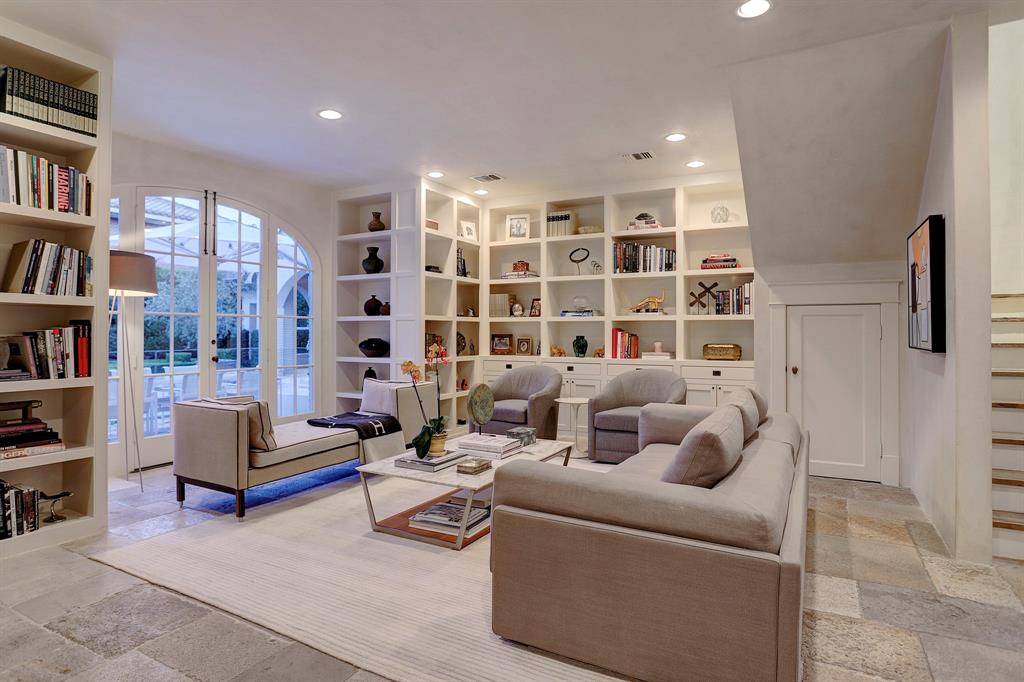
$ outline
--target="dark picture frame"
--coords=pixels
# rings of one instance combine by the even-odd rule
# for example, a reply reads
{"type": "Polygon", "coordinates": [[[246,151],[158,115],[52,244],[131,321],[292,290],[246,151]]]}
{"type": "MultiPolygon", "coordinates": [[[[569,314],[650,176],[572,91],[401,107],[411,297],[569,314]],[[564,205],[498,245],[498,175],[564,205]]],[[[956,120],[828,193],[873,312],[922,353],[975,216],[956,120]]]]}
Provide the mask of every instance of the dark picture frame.
{"type": "Polygon", "coordinates": [[[531,302],[529,313],[529,317],[541,317],[541,298],[533,298],[531,302]]]}
{"type": "Polygon", "coordinates": [[[532,337],[516,337],[516,355],[533,355],[533,344],[534,342],[532,337]]]}
{"type": "Polygon", "coordinates": [[[491,334],[491,355],[510,355],[514,354],[513,341],[513,334],[491,334]]]}
{"type": "Polygon", "coordinates": [[[907,238],[908,325],[908,344],[910,348],[935,353],[946,353],[945,254],[945,217],[936,214],[928,216],[907,238]]]}

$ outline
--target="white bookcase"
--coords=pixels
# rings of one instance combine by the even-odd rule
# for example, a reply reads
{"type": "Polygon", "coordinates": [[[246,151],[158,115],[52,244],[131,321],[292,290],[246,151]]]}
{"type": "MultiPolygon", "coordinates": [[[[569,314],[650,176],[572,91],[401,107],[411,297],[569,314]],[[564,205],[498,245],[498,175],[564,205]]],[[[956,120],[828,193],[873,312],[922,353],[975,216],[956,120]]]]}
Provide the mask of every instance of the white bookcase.
{"type": "Polygon", "coordinates": [[[92,216],[82,216],[0,202],[0,273],[6,268],[12,245],[28,239],[41,238],[87,251],[93,260],[93,297],[0,294],[0,336],[15,335],[27,330],[64,325],[71,319],[91,319],[92,327],[91,377],[60,380],[11,381],[0,384],[0,402],[33,399],[42,401],[42,407],[34,412],[60,433],[67,447],[64,451],[0,461],[0,479],[52,493],[67,489],[74,494],[61,504],[68,521],[40,525],[40,530],[0,541],[0,557],[101,533],[106,527],[107,505],[107,299],[111,140],[110,117],[111,65],[109,60],[0,17],[0,63],[98,94],[98,136],[92,137],[10,115],[0,113],[0,145],[29,151],[65,165],[72,165],[87,174],[93,184],[92,216]]]}

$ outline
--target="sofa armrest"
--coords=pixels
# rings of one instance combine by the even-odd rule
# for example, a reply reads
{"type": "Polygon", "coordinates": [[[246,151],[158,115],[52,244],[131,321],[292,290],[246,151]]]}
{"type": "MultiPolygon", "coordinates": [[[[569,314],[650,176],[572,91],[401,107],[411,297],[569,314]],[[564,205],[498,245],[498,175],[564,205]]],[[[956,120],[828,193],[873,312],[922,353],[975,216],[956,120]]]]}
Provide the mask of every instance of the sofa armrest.
{"type": "Polygon", "coordinates": [[[194,401],[174,404],[173,473],[177,476],[219,485],[235,490],[241,490],[247,487],[249,460],[249,442],[248,409],[246,405],[219,404],[194,401]]]}
{"type": "Polygon", "coordinates": [[[655,481],[635,476],[619,475],[529,461],[513,461],[496,469],[493,498],[494,507],[506,506],[737,547],[775,553],[772,532],[764,516],[746,505],[730,504],[726,497],[711,489],[655,481]]]}
{"type": "Polygon", "coordinates": [[[652,443],[679,444],[685,436],[694,426],[712,413],[715,409],[707,406],[652,403],[642,407],[639,422],[639,444],[640,450],[652,443]]]}

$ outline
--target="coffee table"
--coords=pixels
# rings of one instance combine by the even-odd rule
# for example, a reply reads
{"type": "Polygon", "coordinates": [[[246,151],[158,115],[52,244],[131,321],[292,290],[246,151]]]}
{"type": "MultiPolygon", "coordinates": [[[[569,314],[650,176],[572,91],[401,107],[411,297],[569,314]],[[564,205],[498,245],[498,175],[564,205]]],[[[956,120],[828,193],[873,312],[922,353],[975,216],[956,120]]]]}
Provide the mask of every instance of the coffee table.
{"type": "MultiPolygon", "coordinates": [[[[539,440],[518,453],[504,459],[493,461],[491,469],[476,475],[459,474],[456,465],[434,473],[403,468],[395,466],[395,460],[412,452],[408,451],[399,455],[358,466],[371,527],[374,531],[458,550],[488,534],[490,530],[490,520],[484,522],[486,527],[475,531],[471,536],[466,537],[467,523],[474,496],[493,486],[495,470],[510,462],[523,460],[546,461],[558,456],[564,456],[563,465],[567,467],[572,444],[553,440],[539,440]],[[449,488],[446,493],[383,520],[377,520],[373,507],[368,480],[377,476],[399,478],[449,488]],[[462,523],[456,535],[409,527],[409,520],[414,514],[440,502],[447,501],[453,493],[463,489],[468,491],[462,523]]],[[[458,439],[452,439],[448,445],[455,445],[458,439]]]]}

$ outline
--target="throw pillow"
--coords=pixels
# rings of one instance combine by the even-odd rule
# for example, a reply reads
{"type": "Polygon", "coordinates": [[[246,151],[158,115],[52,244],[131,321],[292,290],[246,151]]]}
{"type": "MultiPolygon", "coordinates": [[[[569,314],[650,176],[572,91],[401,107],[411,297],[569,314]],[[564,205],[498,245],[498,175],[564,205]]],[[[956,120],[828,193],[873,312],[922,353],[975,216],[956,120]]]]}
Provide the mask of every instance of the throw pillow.
{"type": "Polygon", "coordinates": [[[759,414],[756,403],[750,391],[745,388],[740,388],[733,391],[725,404],[737,405],[741,413],[743,422],[743,433],[744,441],[748,440],[756,433],[759,423],[759,414]]]}
{"type": "Polygon", "coordinates": [[[276,449],[277,445],[272,424],[268,403],[261,400],[255,400],[250,396],[238,396],[234,397],[214,399],[206,398],[202,401],[219,404],[241,406],[246,407],[249,435],[249,445],[251,450],[268,451],[276,449]]]}
{"type": "Polygon", "coordinates": [[[661,476],[660,481],[712,488],[732,470],[740,459],[743,443],[743,419],[738,407],[728,404],[718,408],[687,433],[673,459],[661,476]]]}
{"type": "Polygon", "coordinates": [[[751,387],[750,392],[753,397],[756,404],[759,416],[759,420],[758,421],[759,425],[764,423],[768,416],[768,403],[766,399],[758,390],[751,387]]]}

